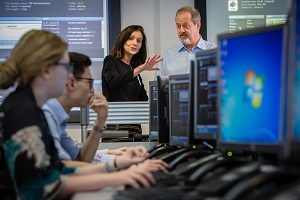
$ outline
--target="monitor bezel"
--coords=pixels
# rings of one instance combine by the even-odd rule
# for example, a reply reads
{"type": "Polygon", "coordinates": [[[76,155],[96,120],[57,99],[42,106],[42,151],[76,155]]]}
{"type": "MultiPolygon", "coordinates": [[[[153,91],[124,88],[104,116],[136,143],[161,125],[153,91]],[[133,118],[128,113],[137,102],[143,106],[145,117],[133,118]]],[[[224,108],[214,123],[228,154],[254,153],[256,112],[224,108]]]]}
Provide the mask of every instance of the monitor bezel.
{"type": "MultiPolygon", "coordinates": [[[[216,142],[218,133],[217,131],[212,133],[198,133],[197,130],[197,111],[198,107],[197,100],[198,96],[197,95],[198,91],[197,87],[198,89],[197,83],[198,85],[198,74],[199,70],[198,61],[198,57],[209,56],[210,56],[213,54],[215,54],[215,58],[217,59],[217,49],[209,49],[211,50],[206,50],[200,51],[195,54],[195,58],[194,62],[196,62],[194,68],[194,88],[193,86],[194,94],[194,106],[193,104],[194,110],[194,114],[193,118],[194,122],[194,130],[193,128],[194,136],[194,140],[208,141],[212,141],[216,142]]],[[[216,124],[217,128],[218,130],[218,124],[216,124]]],[[[217,62],[216,64],[216,69],[217,67],[217,62]]]]}
{"type": "MultiPolygon", "coordinates": [[[[154,81],[149,81],[149,92],[150,90],[149,99],[149,139],[152,141],[158,141],[158,125],[156,128],[157,135],[153,135],[150,133],[154,130],[150,129],[152,128],[151,124],[152,120],[151,122],[151,118],[153,115],[153,111],[152,107],[154,102],[152,102],[153,100],[152,91],[153,93],[152,87],[156,86],[157,88],[157,82],[156,80],[154,81]]],[[[157,108],[158,108],[157,105],[157,99],[156,101],[156,108],[157,108]]],[[[157,109],[156,110],[156,113],[158,117],[158,113],[157,109]]]]}
{"type": "MultiPolygon", "coordinates": [[[[178,145],[184,147],[188,147],[190,144],[190,140],[189,123],[187,130],[188,130],[186,134],[187,137],[185,138],[187,139],[186,142],[182,142],[174,140],[172,140],[172,129],[173,131],[172,122],[172,110],[173,106],[171,106],[171,101],[172,103],[171,96],[171,81],[175,79],[187,79],[187,83],[189,83],[190,75],[188,74],[180,74],[178,75],[170,75],[169,78],[169,139],[170,145],[178,145]]],[[[190,109],[190,99],[188,102],[188,112],[190,109]]],[[[189,86],[188,91],[188,95],[190,94],[189,89],[190,91],[190,83],[189,86]]],[[[189,119],[189,114],[188,116],[188,121],[189,119]]]]}
{"type": "Polygon", "coordinates": [[[220,59],[221,55],[220,46],[220,41],[225,39],[229,39],[246,36],[245,37],[255,34],[265,33],[278,30],[283,30],[282,47],[283,47],[282,52],[281,66],[282,70],[281,81],[281,90],[280,88],[281,96],[281,105],[280,112],[282,113],[280,121],[279,130],[280,130],[278,143],[274,144],[262,143],[243,143],[243,144],[235,142],[226,142],[222,140],[221,135],[222,127],[221,122],[222,118],[221,109],[221,88],[222,81],[219,81],[218,86],[218,125],[218,144],[219,148],[226,152],[231,151],[237,153],[247,153],[270,154],[275,155],[282,157],[285,155],[284,145],[285,146],[284,136],[287,132],[284,124],[285,120],[284,118],[286,109],[285,108],[287,105],[285,99],[286,91],[284,91],[287,86],[286,74],[287,70],[286,64],[287,50],[287,42],[286,44],[287,36],[287,26],[288,25],[284,24],[274,26],[251,29],[247,30],[233,33],[227,33],[218,35],[218,51],[217,58],[218,76],[218,80],[221,80],[221,66],[220,59]]]}
{"type": "Polygon", "coordinates": [[[168,111],[169,107],[168,96],[168,89],[164,88],[167,87],[168,87],[169,76],[157,76],[157,80],[158,98],[157,102],[158,114],[158,142],[161,143],[165,143],[169,144],[169,120],[168,111]]]}
{"type": "Polygon", "coordinates": [[[299,153],[300,151],[300,138],[296,137],[296,131],[295,127],[296,121],[296,92],[295,93],[296,87],[296,83],[297,61],[297,47],[297,42],[300,43],[298,36],[300,35],[300,28],[297,24],[297,20],[300,20],[300,7],[297,2],[298,1],[293,1],[293,5],[291,7],[288,20],[289,28],[289,35],[288,40],[289,44],[288,53],[289,80],[288,84],[290,89],[288,96],[289,101],[288,108],[288,126],[287,124],[288,130],[288,140],[286,145],[288,150],[288,154],[289,160],[295,163],[300,163],[299,153]]]}

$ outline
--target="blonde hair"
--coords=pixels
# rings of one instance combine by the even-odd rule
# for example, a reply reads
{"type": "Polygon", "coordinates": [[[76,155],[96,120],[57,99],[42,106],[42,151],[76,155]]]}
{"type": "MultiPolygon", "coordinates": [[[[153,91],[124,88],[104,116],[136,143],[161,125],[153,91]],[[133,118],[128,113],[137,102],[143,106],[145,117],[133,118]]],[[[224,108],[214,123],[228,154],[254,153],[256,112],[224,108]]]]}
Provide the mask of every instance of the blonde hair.
{"type": "Polygon", "coordinates": [[[57,62],[62,58],[64,53],[68,47],[67,43],[63,41],[60,37],[53,33],[48,31],[42,30],[31,30],[22,36],[22,37],[12,51],[10,55],[4,62],[0,63],[0,88],[5,89],[13,85],[17,82],[19,87],[23,87],[26,85],[31,83],[34,79],[40,72],[43,67],[49,67],[57,62]]]}

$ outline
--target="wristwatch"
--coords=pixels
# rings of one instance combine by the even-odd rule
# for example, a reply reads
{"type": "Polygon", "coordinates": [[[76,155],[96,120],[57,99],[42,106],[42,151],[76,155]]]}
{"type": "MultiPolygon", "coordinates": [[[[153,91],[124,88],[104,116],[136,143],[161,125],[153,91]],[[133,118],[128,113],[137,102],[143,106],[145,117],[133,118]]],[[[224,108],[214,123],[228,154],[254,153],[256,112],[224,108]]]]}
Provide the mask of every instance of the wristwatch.
{"type": "Polygon", "coordinates": [[[99,126],[95,125],[94,124],[93,130],[101,135],[99,136],[102,137],[103,130],[104,131],[105,131],[107,127],[105,124],[104,127],[100,128],[99,126]]]}

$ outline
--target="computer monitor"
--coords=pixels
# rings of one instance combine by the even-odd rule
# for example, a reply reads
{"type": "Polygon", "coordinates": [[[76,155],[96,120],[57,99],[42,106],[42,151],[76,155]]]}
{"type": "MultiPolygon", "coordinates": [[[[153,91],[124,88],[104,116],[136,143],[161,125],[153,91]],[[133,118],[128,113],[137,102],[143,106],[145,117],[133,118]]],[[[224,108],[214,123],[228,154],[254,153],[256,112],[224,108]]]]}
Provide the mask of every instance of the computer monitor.
{"type": "Polygon", "coordinates": [[[168,143],[169,145],[169,81],[169,77],[167,76],[157,76],[157,87],[158,91],[157,98],[157,102],[158,110],[157,108],[158,122],[158,142],[161,143],[168,143]]]}
{"type": "Polygon", "coordinates": [[[218,36],[218,52],[217,60],[219,76],[218,90],[219,132],[218,142],[221,149],[228,150],[234,152],[249,153],[253,152],[261,154],[274,154],[279,155],[283,153],[283,144],[286,132],[285,121],[286,101],[285,103],[286,89],[286,43],[287,38],[286,31],[287,25],[277,25],[279,26],[268,27],[255,29],[228,34],[223,34],[218,36]]]}
{"type": "Polygon", "coordinates": [[[216,144],[218,127],[217,102],[217,82],[218,78],[217,67],[217,49],[212,49],[210,50],[200,51],[195,54],[194,81],[194,88],[193,86],[194,94],[194,139],[196,143],[206,141],[214,145],[216,144]]]}
{"type": "Polygon", "coordinates": [[[289,31],[288,63],[289,73],[289,88],[291,88],[289,95],[289,109],[288,130],[289,139],[288,142],[288,147],[290,147],[290,156],[293,162],[299,163],[300,161],[299,155],[300,151],[300,23],[299,25],[300,19],[300,0],[294,0],[289,14],[290,14],[288,19],[289,31]]]}
{"type": "Polygon", "coordinates": [[[158,96],[157,81],[149,81],[149,139],[152,141],[158,141],[158,106],[157,104],[158,96]]]}
{"type": "Polygon", "coordinates": [[[189,109],[190,111],[189,104],[190,100],[189,99],[189,74],[184,74],[180,75],[173,75],[169,76],[169,117],[170,125],[169,129],[170,139],[170,145],[179,145],[185,147],[190,146],[189,137],[190,133],[189,132],[189,109]]]}

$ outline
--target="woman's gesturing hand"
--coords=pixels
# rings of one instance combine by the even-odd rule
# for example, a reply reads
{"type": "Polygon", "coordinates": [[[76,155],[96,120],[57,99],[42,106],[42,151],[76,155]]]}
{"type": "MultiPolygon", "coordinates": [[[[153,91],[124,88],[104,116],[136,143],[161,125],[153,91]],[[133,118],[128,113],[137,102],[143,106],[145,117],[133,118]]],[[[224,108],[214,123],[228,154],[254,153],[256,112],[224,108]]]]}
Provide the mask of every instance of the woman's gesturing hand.
{"type": "Polygon", "coordinates": [[[143,65],[141,65],[143,71],[147,70],[150,71],[155,70],[159,70],[159,68],[156,68],[153,66],[164,59],[159,56],[161,55],[156,55],[151,58],[149,57],[143,65]]]}

